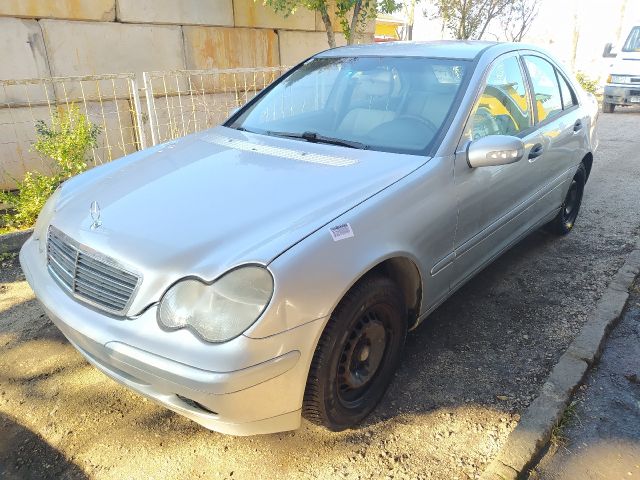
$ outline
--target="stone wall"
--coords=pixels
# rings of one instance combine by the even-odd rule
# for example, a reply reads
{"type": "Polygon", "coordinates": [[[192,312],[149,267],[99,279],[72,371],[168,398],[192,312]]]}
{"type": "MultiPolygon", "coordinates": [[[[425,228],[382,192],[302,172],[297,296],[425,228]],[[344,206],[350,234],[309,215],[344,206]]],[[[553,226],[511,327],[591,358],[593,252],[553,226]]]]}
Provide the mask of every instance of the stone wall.
{"type": "MultiPolygon", "coordinates": [[[[0,79],[13,79],[72,76],[171,70],[252,67],[285,65],[290,66],[327,47],[326,35],[320,15],[302,8],[286,18],[255,0],[0,0],[0,46],[3,56],[0,66],[0,79]]],[[[33,154],[25,155],[31,149],[28,143],[0,142],[0,188],[11,188],[25,170],[41,169],[41,163],[33,154]]],[[[18,107],[26,103],[43,104],[50,91],[33,87],[0,91],[0,119],[27,116],[18,107]],[[9,104],[13,105],[11,114],[5,111],[9,104]]],[[[15,138],[32,138],[32,132],[18,132],[33,127],[23,122],[17,127],[0,120],[0,130],[15,131],[15,138]]],[[[371,22],[362,41],[372,41],[374,26],[371,22]]],[[[345,44],[344,36],[339,33],[335,36],[339,44],[345,44]]],[[[335,21],[335,30],[339,32],[339,25],[335,21]]]]}

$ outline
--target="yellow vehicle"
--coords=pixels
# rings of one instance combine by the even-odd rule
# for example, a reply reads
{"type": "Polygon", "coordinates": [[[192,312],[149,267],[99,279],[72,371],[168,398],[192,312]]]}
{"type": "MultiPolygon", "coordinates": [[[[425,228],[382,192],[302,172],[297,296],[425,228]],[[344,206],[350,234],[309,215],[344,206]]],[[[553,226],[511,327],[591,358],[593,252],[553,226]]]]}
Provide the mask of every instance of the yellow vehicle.
{"type": "MultiPolygon", "coordinates": [[[[516,90],[516,84],[512,83],[499,86],[488,86],[480,99],[474,117],[474,131],[480,136],[495,134],[510,135],[519,130],[518,126],[529,122],[527,99],[516,90]]],[[[537,94],[536,99],[536,105],[539,121],[545,120],[549,113],[543,104],[549,96],[537,94]]]]}
{"type": "Polygon", "coordinates": [[[403,21],[390,15],[381,14],[376,18],[375,31],[375,42],[381,42],[396,41],[401,40],[401,29],[404,23],[403,21]]]}

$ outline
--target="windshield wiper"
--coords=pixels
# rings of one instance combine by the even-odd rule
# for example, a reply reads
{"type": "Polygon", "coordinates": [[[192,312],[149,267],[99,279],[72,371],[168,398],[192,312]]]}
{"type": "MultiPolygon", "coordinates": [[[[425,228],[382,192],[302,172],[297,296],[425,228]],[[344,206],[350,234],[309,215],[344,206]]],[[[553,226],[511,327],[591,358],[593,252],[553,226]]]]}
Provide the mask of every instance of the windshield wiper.
{"type": "Polygon", "coordinates": [[[268,135],[294,139],[302,139],[312,143],[318,143],[334,145],[357,149],[366,149],[369,147],[365,144],[360,142],[341,139],[322,135],[315,132],[306,131],[302,133],[285,132],[275,131],[266,131],[265,133],[268,135]]]}

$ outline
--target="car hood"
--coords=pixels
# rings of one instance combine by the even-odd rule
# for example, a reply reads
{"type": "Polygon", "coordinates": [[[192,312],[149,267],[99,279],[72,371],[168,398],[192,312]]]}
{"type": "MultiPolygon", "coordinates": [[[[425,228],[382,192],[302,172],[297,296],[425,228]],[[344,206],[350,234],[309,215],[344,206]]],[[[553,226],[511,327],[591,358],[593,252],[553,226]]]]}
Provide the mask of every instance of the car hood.
{"type": "Polygon", "coordinates": [[[92,249],[114,258],[141,273],[144,279],[131,311],[157,300],[166,287],[181,277],[194,275],[210,281],[231,267],[248,262],[267,264],[286,249],[356,205],[403,177],[427,161],[425,157],[366,151],[252,134],[223,127],[216,128],[134,154],[92,170],[67,182],[63,188],[53,222],[63,232],[92,249]],[[91,203],[95,201],[99,204],[101,226],[92,229],[91,203]]]}
{"type": "Polygon", "coordinates": [[[640,76],[640,52],[625,52],[619,51],[617,57],[612,62],[609,68],[609,74],[628,75],[633,75],[640,76]]]}

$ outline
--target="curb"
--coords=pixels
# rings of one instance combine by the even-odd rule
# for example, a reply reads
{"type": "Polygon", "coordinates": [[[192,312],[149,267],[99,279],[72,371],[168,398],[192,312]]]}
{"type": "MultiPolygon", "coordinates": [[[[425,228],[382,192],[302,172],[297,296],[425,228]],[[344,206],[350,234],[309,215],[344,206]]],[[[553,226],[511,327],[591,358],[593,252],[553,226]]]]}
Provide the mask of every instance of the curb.
{"type": "Polygon", "coordinates": [[[514,480],[525,477],[529,469],[533,466],[548,443],[553,429],[562,416],[576,388],[580,384],[588,370],[599,360],[604,342],[610,330],[619,318],[624,308],[629,295],[629,289],[640,270],[640,249],[635,248],[627,258],[624,264],[615,275],[597,304],[594,312],[552,370],[538,395],[523,414],[519,423],[511,433],[498,455],[488,466],[480,478],[484,480],[514,480]]]}
{"type": "Polygon", "coordinates": [[[26,230],[18,231],[0,235],[0,254],[6,253],[10,253],[19,251],[22,246],[30,236],[34,229],[28,229],[26,230]]]}

